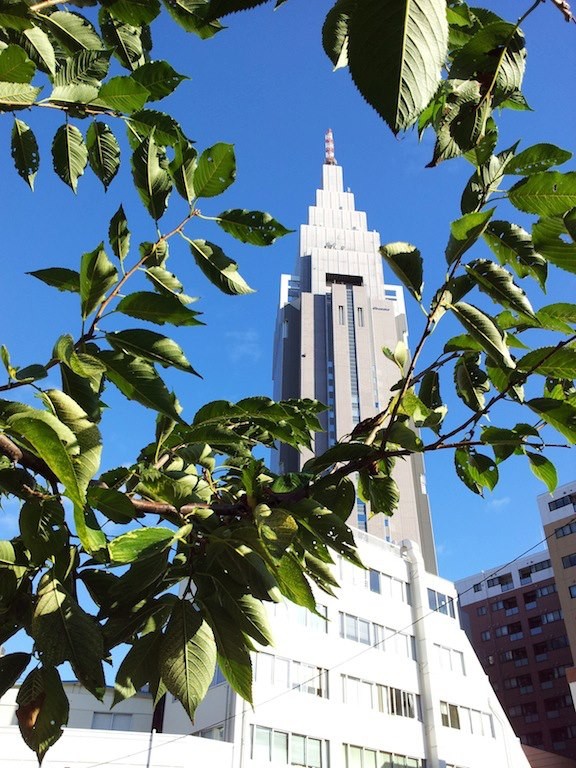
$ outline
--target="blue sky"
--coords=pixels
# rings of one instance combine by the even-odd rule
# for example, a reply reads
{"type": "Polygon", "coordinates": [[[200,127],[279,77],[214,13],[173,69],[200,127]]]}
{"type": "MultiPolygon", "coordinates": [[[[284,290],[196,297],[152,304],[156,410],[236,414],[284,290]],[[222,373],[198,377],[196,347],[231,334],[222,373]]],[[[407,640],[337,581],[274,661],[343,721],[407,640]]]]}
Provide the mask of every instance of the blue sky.
{"type": "MultiPolygon", "coordinates": [[[[414,131],[396,139],[358,94],[345,71],[334,73],[320,46],[320,29],[330,0],[289,0],[275,13],[270,6],[226,18],[227,29],[210,41],[199,41],[164,22],[156,36],[153,58],[167,58],[178,71],[191,76],[162,107],[175,116],[200,149],[222,140],[236,144],[238,179],[222,198],[206,201],[201,210],[209,216],[233,207],[267,210],[292,230],[305,221],[320,179],[325,129],[333,128],[338,162],[343,166],[345,183],[355,193],[357,208],[368,212],[369,227],[380,231],[382,242],[410,241],[422,250],[429,289],[443,273],[449,222],[458,217],[460,195],[472,168],[462,159],[432,169],[425,168],[432,151],[432,135],[419,142],[414,131]]],[[[23,273],[52,265],[76,267],[78,257],[106,238],[109,219],[122,201],[136,242],[154,239],[154,227],[130,185],[127,146],[122,171],[106,194],[88,170],[75,197],[51,172],[49,143],[63,116],[38,110],[21,116],[37,129],[41,144],[41,168],[33,195],[12,170],[9,150],[10,117],[0,121],[4,185],[2,199],[3,243],[1,338],[19,365],[48,360],[53,342],[62,333],[79,334],[76,297],[56,293],[23,273]],[[51,132],[41,135],[47,123],[51,132]]],[[[297,232],[264,249],[242,245],[213,226],[195,222],[189,235],[213,240],[240,264],[241,273],[258,293],[233,299],[219,295],[194,268],[184,244],[174,244],[171,266],[184,282],[187,293],[201,297],[196,308],[204,312],[205,327],[174,333],[203,379],[177,374],[170,377],[190,418],[203,402],[220,398],[235,400],[252,394],[271,394],[271,355],[280,273],[292,271],[297,252],[297,232]]],[[[542,539],[535,497],[545,490],[520,459],[503,468],[499,487],[483,499],[474,496],[454,477],[451,454],[427,457],[428,483],[442,575],[454,579],[508,561],[542,539]]],[[[534,112],[510,112],[502,117],[499,151],[521,138],[523,148],[541,140],[574,150],[576,121],[573,74],[576,69],[576,28],[566,23],[552,4],[542,4],[524,25],[529,53],[524,93],[534,112]]],[[[121,414],[105,416],[106,465],[130,461],[149,438],[154,417],[140,408],[126,405],[121,414]]],[[[552,275],[547,297],[537,297],[536,305],[574,298],[574,280],[568,273],[552,275]]],[[[558,464],[560,482],[569,482],[576,472],[573,451],[557,451],[548,455],[558,464]]],[[[161,221],[161,230],[168,231],[185,215],[184,206],[177,203],[161,221]]],[[[497,12],[513,20],[530,4],[499,2],[497,12]]],[[[8,504],[0,513],[0,538],[13,532],[13,510],[8,504]]],[[[417,307],[409,307],[410,337],[417,340],[422,315],[417,307]]],[[[110,405],[126,402],[111,391],[105,398],[110,405]]]]}

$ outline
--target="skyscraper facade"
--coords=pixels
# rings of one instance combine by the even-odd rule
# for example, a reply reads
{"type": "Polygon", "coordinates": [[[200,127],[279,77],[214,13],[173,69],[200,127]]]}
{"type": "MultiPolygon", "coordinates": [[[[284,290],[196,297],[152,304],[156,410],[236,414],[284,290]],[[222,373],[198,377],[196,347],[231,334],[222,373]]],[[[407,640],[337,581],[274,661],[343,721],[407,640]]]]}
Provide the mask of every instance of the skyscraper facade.
{"type": "MultiPolygon", "coordinates": [[[[356,210],[353,193],[344,189],[342,168],[335,161],[332,133],[328,130],[321,188],[317,190],[315,204],[309,208],[308,221],[300,229],[300,245],[295,274],[282,276],[280,302],[277,321],[273,373],[276,399],[306,397],[320,400],[329,407],[323,417],[324,432],[316,435],[312,453],[299,453],[284,445],[278,450],[277,469],[282,472],[297,471],[311,455],[320,453],[350,433],[358,423],[384,410],[391,396],[390,388],[399,378],[399,370],[382,352],[383,346],[394,350],[398,342],[407,342],[407,328],[403,289],[384,282],[379,233],[368,230],[366,213],[356,210]]],[[[428,572],[436,573],[436,559],[422,458],[416,455],[396,464],[395,477],[400,489],[400,507],[391,519],[381,515],[371,517],[368,506],[358,499],[350,524],[392,543],[408,539],[419,543],[428,572]]]]}

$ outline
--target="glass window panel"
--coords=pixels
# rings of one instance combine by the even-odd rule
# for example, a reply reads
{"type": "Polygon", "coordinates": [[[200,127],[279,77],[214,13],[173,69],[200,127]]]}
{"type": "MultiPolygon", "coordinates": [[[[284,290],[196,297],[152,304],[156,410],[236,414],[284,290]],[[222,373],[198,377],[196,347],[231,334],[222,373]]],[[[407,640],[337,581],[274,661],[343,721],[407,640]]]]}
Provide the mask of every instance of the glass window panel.
{"type": "Polygon", "coordinates": [[[365,749],[364,752],[364,759],[363,768],[378,768],[377,757],[377,753],[375,750],[365,749]]]}
{"type": "Polygon", "coordinates": [[[256,677],[258,682],[266,684],[272,684],[273,680],[273,666],[274,658],[271,654],[263,653],[259,653],[256,657],[256,677]]]}
{"type": "Polygon", "coordinates": [[[358,620],[354,617],[347,614],[344,615],[345,625],[345,637],[352,640],[357,641],[358,639],[358,620]]]}
{"type": "Polygon", "coordinates": [[[130,714],[123,714],[117,713],[113,715],[112,726],[112,730],[129,730],[131,725],[132,715],[130,714]]]}
{"type": "Polygon", "coordinates": [[[274,731],[273,738],[272,761],[279,764],[288,764],[288,734],[283,732],[278,732],[274,731]]]}
{"type": "Polygon", "coordinates": [[[471,710],[471,725],[472,733],[478,735],[482,734],[482,730],[481,713],[476,710],[471,710]]]}
{"type": "Polygon", "coordinates": [[[436,610],[437,606],[436,594],[433,590],[429,589],[428,590],[428,596],[429,608],[432,610],[436,610]]]}
{"type": "Polygon", "coordinates": [[[290,742],[290,764],[301,766],[306,766],[305,757],[305,737],[301,735],[292,734],[290,742]]]}
{"type": "Polygon", "coordinates": [[[460,729],[460,722],[458,710],[458,706],[450,704],[449,706],[450,720],[450,724],[452,728],[460,729]]]}
{"type": "Polygon", "coordinates": [[[92,724],[92,728],[97,729],[107,730],[111,728],[112,724],[112,713],[97,713],[96,711],[93,715],[92,724]]]}
{"type": "Polygon", "coordinates": [[[494,738],[494,733],[492,719],[490,715],[486,713],[482,713],[483,729],[483,735],[494,738]]]}
{"type": "Polygon", "coordinates": [[[275,658],[274,681],[275,686],[283,688],[289,688],[289,669],[290,665],[289,660],[278,657],[275,658]]]}
{"type": "Polygon", "coordinates": [[[258,726],[254,726],[253,735],[252,759],[266,761],[270,761],[271,757],[271,741],[272,731],[271,729],[258,726]]]}
{"type": "Polygon", "coordinates": [[[352,746],[347,746],[347,763],[346,768],[362,768],[362,750],[360,747],[352,746]]]}
{"type": "Polygon", "coordinates": [[[359,688],[359,702],[361,706],[368,708],[372,708],[372,685],[369,683],[361,681],[359,688]]]}
{"type": "Polygon", "coordinates": [[[308,738],[306,748],[306,756],[308,768],[321,768],[322,764],[322,743],[320,739],[308,738]]]}
{"type": "Polygon", "coordinates": [[[358,638],[361,643],[369,645],[370,643],[370,626],[369,622],[361,619],[358,619],[358,638]]]}
{"type": "Polygon", "coordinates": [[[380,572],[370,569],[370,591],[380,593],[381,591],[380,576],[380,572]]]}
{"type": "Polygon", "coordinates": [[[378,768],[392,768],[393,766],[392,759],[392,755],[389,753],[379,752],[379,763],[378,768]]]}

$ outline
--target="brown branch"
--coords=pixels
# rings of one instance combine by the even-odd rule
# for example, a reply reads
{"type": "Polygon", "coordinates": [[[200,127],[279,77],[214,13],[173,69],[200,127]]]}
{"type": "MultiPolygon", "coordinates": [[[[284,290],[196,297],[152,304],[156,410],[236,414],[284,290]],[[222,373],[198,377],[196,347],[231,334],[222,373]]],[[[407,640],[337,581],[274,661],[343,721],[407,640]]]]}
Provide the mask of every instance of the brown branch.
{"type": "Polygon", "coordinates": [[[19,465],[45,478],[55,490],[57,488],[58,478],[43,460],[27,450],[21,448],[4,434],[0,434],[0,454],[4,455],[14,463],[19,465]]]}

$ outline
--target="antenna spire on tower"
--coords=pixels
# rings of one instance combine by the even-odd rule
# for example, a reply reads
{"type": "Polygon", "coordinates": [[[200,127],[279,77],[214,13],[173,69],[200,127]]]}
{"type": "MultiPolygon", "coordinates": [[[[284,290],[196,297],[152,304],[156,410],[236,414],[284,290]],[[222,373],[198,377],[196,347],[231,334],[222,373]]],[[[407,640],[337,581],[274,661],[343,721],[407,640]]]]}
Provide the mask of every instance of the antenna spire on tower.
{"type": "Polygon", "coordinates": [[[333,165],[337,164],[334,153],[334,141],[333,136],[332,129],[329,128],[325,135],[325,164],[333,165]]]}

